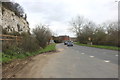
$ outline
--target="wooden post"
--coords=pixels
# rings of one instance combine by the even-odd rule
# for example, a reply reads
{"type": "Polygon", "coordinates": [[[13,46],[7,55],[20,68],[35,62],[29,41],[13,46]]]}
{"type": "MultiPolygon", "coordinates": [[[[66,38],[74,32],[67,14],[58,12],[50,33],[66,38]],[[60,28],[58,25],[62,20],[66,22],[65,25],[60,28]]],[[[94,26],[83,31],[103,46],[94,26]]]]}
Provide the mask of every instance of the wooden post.
{"type": "Polygon", "coordinates": [[[17,35],[16,37],[16,45],[17,43],[17,35]]]}

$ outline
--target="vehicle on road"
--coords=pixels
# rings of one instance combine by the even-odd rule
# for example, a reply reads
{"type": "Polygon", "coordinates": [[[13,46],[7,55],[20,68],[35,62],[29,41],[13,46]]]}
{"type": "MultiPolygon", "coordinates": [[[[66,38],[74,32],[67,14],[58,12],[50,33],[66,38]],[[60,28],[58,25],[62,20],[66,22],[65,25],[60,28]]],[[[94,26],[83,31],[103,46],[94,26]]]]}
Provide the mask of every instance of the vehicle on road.
{"type": "Polygon", "coordinates": [[[73,43],[72,42],[68,42],[67,45],[68,46],[73,46],[73,43]]]}
{"type": "Polygon", "coordinates": [[[65,40],[64,45],[67,45],[68,41],[66,41],[65,40]]]}

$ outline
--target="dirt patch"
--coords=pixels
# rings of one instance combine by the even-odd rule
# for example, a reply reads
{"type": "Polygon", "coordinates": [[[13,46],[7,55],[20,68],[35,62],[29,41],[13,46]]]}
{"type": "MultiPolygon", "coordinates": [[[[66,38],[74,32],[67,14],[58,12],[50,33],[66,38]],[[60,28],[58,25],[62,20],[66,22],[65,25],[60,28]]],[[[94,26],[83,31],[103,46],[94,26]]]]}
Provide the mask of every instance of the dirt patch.
{"type": "MultiPolygon", "coordinates": [[[[53,52],[49,52],[41,54],[35,56],[29,57],[25,59],[18,59],[10,62],[2,65],[2,77],[5,78],[12,78],[16,77],[16,74],[20,71],[27,65],[29,64],[27,63],[33,62],[37,60],[41,60],[46,59],[47,55],[49,55],[57,51],[51,51],[53,52]]],[[[42,65],[42,64],[41,63],[41,65],[42,65]]],[[[28,68],[28,70],[29,70],[29,69],[28,68]]]]}
{"type": "Polygon", "coordinates": [[[26,59],[17,59],[8,63],[2,65],[2,77],[5,78],[9,78],[14,77],[14,74],[23,68],[28,62],[32,60],[30,57],[26,59]]]}

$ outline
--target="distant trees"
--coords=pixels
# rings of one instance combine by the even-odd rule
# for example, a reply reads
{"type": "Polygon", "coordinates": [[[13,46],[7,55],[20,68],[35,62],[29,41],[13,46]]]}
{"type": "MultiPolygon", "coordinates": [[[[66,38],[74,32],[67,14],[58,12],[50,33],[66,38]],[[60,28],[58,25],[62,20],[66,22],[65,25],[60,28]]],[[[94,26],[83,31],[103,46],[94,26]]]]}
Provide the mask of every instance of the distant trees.
{"type": "Polygon", "coordinates": [[[76,32],[77,40],[82,43],[86,43],[90,40],[88,40],[89,37],[93,38],[93,36],[95,29],[96,26],[95,23],[94,23],[91,21],[89,21],[83,17],[79,16],[78,15],[75,19],[71,19],[73,20],[69,23],[73,26],[72,27],[70,30],[74,32],[75,34],[76,32]]]}
{"type": "Polygon", "coordinates": [[[107,24],[107,23],[105,24],[97,25],[93,22],[88,20],[83,17],[79,16],[77,16],[74,20],[73,18],[71,22],[70,23],[70,24],[72,27],[70,30],[74,32],[75,34],[76,32],[77,39],[80,43],[84,43],[86,44],[90,42],[94,43],[92,44],[101,45],[107,45],[116,46],[120,46],[120,42],[119,44],[120,41],[118,37],[119,37],[118,35],[120,32],[120,30],[118,28],[118,22],[112,22],[107,24]]]}
{"type": "Polygon", "coordinates": [[[119,38],[120,36],[117,34],[120,34],[120,29],[118,27],[118,22],[113,22],[109,24],[108,23],[107,32],[107,38],[106,36],[107,42],[109,39],[109,42],[113,45],[118,46],[116,45],[120,46],[120,42],[119,44],[120,40],[119,38]]]}

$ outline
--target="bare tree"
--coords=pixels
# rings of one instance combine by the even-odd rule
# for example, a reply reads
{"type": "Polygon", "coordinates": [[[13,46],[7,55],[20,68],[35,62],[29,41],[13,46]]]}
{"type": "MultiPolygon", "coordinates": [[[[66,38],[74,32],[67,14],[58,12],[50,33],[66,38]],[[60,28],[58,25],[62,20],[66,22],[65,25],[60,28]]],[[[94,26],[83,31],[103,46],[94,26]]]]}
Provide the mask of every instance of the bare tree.
{"type": "Polygon", "coordinates": [[[50,40],[52,35],[52,34],[50,30],[47,26],[40,24],[41,25],[37,25],[37,26],[34,30],[33,28],[33,32],[36,38],[39,42],[39,44],[43,49],[45,47],[50,40]]]}
{"type": "Polygon", "coordinates": [[[73,18],[71,22],[70,23],[70,24],[72,27],[70,30],[74,32],[76,35],[79,42],[83,43],[87,43],[88,42],[88,38],[91,37],[92,39],[94,31],[94,27],[96,26],[94,22],[93,24],[93,22],[88,20],[83,17],[79,16],[78,15],[74,20],[73,18]]]}
{"type": "Polygon", "coordinates": [[[72,21],[70,23],[72,27],[70,30],[75,33],[76,33],[77,38],[80,43],[87,43],[91,41],[94,43],[92,44],[103,45],[107,45],[116,46],[120,46],[120,41],[119,37],[120,37],[118,34],[120,33],[120,29],[118,27],[118,23],[117,21],[113,22],[106,23],[98,25],[95,24],[95,23],[84,18],[79,16],[76,17],[78,18],[72,19],[72,21]]]}
{"type": "Polygon", "coordinates": [[[84,23],[85,25],[85,21],[84,17],[78,16],[74,19],[73,19],[69,22],[72,27],[73,28],[70,28],[71,31],[75,33],[76,33],[76,35],[80,34],[81,32],[81,28],[82,30],[84,23]]]}

